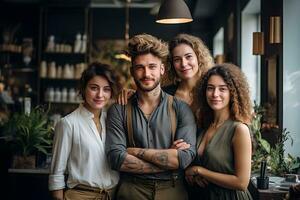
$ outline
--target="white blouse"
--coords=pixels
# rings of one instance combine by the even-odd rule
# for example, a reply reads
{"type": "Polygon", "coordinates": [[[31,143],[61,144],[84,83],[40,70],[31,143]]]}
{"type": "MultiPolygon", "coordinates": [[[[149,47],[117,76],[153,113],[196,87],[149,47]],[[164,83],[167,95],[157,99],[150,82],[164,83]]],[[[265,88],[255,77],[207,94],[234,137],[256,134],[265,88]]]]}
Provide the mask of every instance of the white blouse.
{"type": "Polygon", "coordinates": [[[101,138],[93,120],[94,115],[81,104],[77,109],[59,121],[55,127],[55,131],[52,162],[49,178],[49,190],[59,190],[65,188],[65,172],[68,176],[67,183],[68,188],[73,188],[78,184],[82,184],[103,189],[109,189],[117,185],[119,178],[118,172],[111,169],[108,163],[105,151],[106,127],[105,123],[106,117],[106,112],[102,111],[100,120],[102,127],[101,138]]]}

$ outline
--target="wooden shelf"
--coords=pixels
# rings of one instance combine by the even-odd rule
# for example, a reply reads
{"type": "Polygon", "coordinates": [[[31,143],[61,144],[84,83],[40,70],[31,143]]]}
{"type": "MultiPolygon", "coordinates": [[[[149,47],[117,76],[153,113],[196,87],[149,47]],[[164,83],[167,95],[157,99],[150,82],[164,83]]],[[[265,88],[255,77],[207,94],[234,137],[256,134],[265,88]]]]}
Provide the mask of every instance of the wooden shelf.
{"type": "Polygon", "coordinates": [[[27,169],[19,169],[12,168],[8,169],[9,174],[10,173],[27,174],[49,174],[50,170],[51,169],[45,168],[47,169],[43,168],[27,169]]]}
{"type": "Polygon", "coordinates": [[[2,68],[5,70],[22,73],[28,73],[35,72],[38,70],[35,68],[28,67],[22,68],[11,67],[7,68],[2,68]]]}
{"type": "Polygon", "coordinates": [[[52,101],[54,102],[50,102],[46,101],[48,102],[44,102],[52,105],[78,105],[82,102],[56,102],[52,101]]]}
{"type": "Polygon", "coordinates": [[[71,82],[72,81],[76,81],[74,82],[81,80],[79,79],[71,79],[57,78],[41,78],[42,81],[50,81],[48,82],[55,81],[67,81],[71,82]]]}
{"type": "Polygon", "coordinates": [[[68,52],[64,53],[66,52],[44,52],[44,55],[50,55],[61,56],[59,55],[64,56],[68,55],[73,56],[85,56],[85,53],[80,53],[68,52]]]}

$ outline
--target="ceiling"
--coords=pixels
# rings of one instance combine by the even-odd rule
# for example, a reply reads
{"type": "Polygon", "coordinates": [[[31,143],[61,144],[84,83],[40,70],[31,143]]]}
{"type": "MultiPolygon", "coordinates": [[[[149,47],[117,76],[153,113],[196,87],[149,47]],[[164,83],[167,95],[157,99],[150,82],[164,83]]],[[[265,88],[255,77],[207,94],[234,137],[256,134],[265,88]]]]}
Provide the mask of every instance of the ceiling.
{"type": "MultiPolygon", "coordinates": [[[[136,9],[141,8],[150,8],[153,15],[157,14],[161,3],[164,0],[3,0],[3,2],[26,3],[52,2],[56,2],[61,4],[64,2],[66,3],[81,2],[83,3],[90,2],[91,7],[106,8],[120,8],[125,7],[126,1],[130,1],[130,8],[136,9]]],[[[222,4],[226,0],[184,0],[190,9],[192,14],[193,18],[199,19],[203,19],[212,18],[215,14],[217,10],[222,4]]]]}
{"type": "Polygon", "coordinates": [[[224,0],[195,0],[196,2],[196,4],[192,12],[193,12],[193,17],[198,18],[209,18],[213,17],[216,13],[217,9],[221,6],[224,0]]]}
{"type": "MultiPolygon", "coordinates": [[[[225,0],[185,0],[186,3],[190,9],[194,19],[195,18],[200,19],[213,17],[215,15],[216,11],[223,2],[225,0]]],[[[155,14],[158,12],[159,8],[160,5],[163,0],[129,0],[130,2],[130,8],[148,8],[152,9],[152,13],[155,14]]],[[[105,8],[105,7],[109,8],[113,8],[124,7],[126,2],[126,0],[92,0],[91,2],[91,6],[94,7],[105,8]]]]}

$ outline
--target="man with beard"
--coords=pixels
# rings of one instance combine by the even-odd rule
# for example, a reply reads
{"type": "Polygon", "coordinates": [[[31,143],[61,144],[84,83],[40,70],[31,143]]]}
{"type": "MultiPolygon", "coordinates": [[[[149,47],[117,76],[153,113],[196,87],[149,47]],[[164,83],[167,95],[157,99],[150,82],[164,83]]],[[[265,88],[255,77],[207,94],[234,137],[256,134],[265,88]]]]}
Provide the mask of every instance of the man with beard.
{"type": "Polygon", "coordinates": [[[195,156],[196,128],[193,114],[187,104],[180,100],[165,93],[161,88],[160,81],[165,71],[164,62],[168,54],[167,45],[163,42],[155,37],[145,34],[141,34],[131,38],[128,45],[131,58],[132,65],[130,70],[137,87],[136,93],[130,99],[126,106],[115,104],[109,109],[107,119],[107,127],[106,151],[111,167],[121,173],[121,179],[117,195],[117,199],[139,200],[154,199],[167,199],[180,200],[187,199],[187,194],[183,184],[184,170],[191,162],[195,156]],[[170,116],[172,115],[170,110],[174,111],[175,120],[170,116]]]}

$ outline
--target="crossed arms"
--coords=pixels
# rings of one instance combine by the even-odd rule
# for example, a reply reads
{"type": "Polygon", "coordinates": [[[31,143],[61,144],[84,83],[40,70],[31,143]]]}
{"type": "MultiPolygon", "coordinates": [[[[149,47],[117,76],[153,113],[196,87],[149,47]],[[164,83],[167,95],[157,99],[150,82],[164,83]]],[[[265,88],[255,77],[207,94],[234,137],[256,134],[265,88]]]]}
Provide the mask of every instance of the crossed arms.
{"type": "MultiPolygon", "coordinates": [[[[161,172],[176,169],[185,169],[195,157],[196,152],[195,148],[196,134],[196,126],[194,122],[194,117],[187,105],[177,112],[178,123],[176,133],[176,141],[169,147],[165,148],[161,146],[156,149],[152,148],[128,148],[127,145],[126,126],[124,126],[125,117],[123,107],[119,105],[113,105],[108,112],[106,130],[107,128],[106,149],[107,156],[112,168],[112,169],[137,174],[148,174],[161,172]],[[184,147],[186,145],[190,148],[184,147]]],[[[169,139],[165,139],[165,143],[169,139]]]]}
{"type": "Polygon", "coordinates": [[[130,172],[140,174],[151,173],[155,173],[162,172],[168,170],[177,169],[179,166],[178,156],[177,149],[186,149],[190,148],[190,144],[188,144],[182,140],[176,140],[173,144],[171,149],[154,149],[132,148],[127,148],[127,154],[123,163],[121,166],[120,170],[126,172],[130,172]]]}

